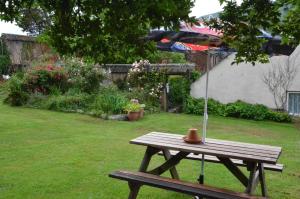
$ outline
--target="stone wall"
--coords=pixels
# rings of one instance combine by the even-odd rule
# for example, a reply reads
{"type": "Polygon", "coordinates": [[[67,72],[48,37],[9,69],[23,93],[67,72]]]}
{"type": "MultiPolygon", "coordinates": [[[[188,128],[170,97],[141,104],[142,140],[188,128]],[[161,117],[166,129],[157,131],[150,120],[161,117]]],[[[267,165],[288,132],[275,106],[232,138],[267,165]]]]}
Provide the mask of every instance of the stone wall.
{"type": "Polygon", "coordinates": [[[47,45],[37,42],[35,37],[19,35],[9,34],[3,34],[2,33],[1,38],[4,42],[10,55],[10,57],[12,65],[12,71],[17,69],[17,68],[29,66],[32,61],[33,60],[44,54],[51,52],[51,50],[47,45]]]}

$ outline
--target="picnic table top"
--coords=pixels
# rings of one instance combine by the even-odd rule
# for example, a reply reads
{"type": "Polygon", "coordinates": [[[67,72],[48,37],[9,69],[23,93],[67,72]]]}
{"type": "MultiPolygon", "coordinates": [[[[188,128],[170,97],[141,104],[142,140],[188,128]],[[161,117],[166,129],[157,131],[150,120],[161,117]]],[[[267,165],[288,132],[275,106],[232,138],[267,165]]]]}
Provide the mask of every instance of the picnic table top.
{"type": "Polygon", "coordinates": [[[212,139],[206,138],[205,144],[189,144],[183,141],[183,135],[174,134],[157,132],[152,132],[134,139],[130,141],[131,144],[135,144],[139,145],[150,146],[157,148],[164,149],[174,150],[199,154],[211,155],[219,157],[233,158],[251,162],[265,163],[272,164],[276,164],[279,157],[281,153],[281,147],[278,147],[266,145],[253,144],[241,142],[237,142],[224,140],[212,139]]]}

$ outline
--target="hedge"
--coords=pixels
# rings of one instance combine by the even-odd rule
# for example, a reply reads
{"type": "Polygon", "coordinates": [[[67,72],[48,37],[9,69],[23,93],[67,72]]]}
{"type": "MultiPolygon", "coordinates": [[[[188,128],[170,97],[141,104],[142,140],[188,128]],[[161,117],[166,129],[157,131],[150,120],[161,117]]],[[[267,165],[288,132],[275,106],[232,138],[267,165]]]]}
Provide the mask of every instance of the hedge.
{"type": "MultiPolygon", "coordinates": [[[[259,121],[265,120],[269,120],[279,122],[292,122],[292,117],[286,113],[282,112],[277,112],[270,109],[263,105],[259,104],[251,104],[241,101],[237,101],[233,103],[224,104],[212,99],[208,99],[208,113],[210,114],[228,117],[231,117],[247,119],[259,121]]],[[[193,114],[202,115],[204,110],[204,99],[196,99],[189,96],[185,101],[183,111],[188,114],[193,114]]]]}

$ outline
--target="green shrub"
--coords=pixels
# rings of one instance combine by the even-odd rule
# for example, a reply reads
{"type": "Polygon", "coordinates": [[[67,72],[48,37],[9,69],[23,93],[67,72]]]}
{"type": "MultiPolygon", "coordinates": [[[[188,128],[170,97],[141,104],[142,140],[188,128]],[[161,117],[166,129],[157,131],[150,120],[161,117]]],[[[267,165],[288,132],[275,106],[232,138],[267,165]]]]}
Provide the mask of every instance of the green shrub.
{"type": "Polygon", "coordinates": [[[157,63],[187,63],[187,61],[185,57],[184,53],[173,52],[163,51],[159,51],[153,55],[153,59],[152,62],[157,63]]]}
{"type": "Polygon", "coordinates": [[[188,114],[191,114],[202,115],[204,110],[204,100],[202,99],[196,99],[189,96],[185,101],[184,104],[183,111],[188,114]]]}
{"type": "Polygon", "coordinates": [[[93,105],[92,103],[92,108],[93,112],[97,112],[100,110],[107,114],[119,114],[123,112],[125,106],[127,105],[128,101],[124,95],[115,89],[110,88],[106,88],[106,89],[101,90],[101,92],[96,96],[93,105]]]}
{"type": "Polygon", "coordinates": [[[69,77],[69,81],[72,85],[73,88],[78,88],[83,92],[90,93],[94,93],[98,91],[102,82],[105,78],[105,74],[103,69],[96,67],[94,63],[88,62],[84,62],[76,58],[69,58],[64,61],[64,67],[65,67],[69,77]]]}
{"type": "Polygon", "coordinates": [[[5,99],[5,102],[13,106],[20,106],[26,104],[28,99],[29,99],[29,95],[24,86],[23,82],[24,76],[23,78],[22,74],[14,74],[9,80],[7,84],[8,95],[7,96],[5,99]]]}
{"type": "MultiPolygon", "coordinates": [[[[227,104],[223,104],[213,99],[208,99],[208,113],[210,114],[228,117],[233,117],[246,119],[250,119],[259,121],[264,120],[269,120],[279,122],[291,122],[292,118],[288,114],[280,112],[276,112],[269,109],[266,106],[257,104],[249,104],[245,102],[239,101],[232,103],[227,104]]],[[[202,115],[204,111],[204,106],[205,104],[204,99],[197,99],[190,97],[185,100],[184,107],[184,112],[188,114],[193,114],[202,115]]]]}
{"type": "MultiPolygon", "coordinates": [[[[183,109],[185,113],[192,114],[203,115],[205,103],[204,99],[196,99],[189,96],[185,101],[184,103],[184,107],[183,109]]],[[[222,115],[222,116],[224,115],[225,105],[224,105],[217,101],[212,99],[208,99],[208,112],[209,114],[222,115]]]]}
{"type": "Polygon", "coordinates": [[[44,95],[40,93],[34,93],[30,95],[29,96],[29,97],[26,104],[25,105],[26,107],[35,108],[46,108],[45,104],[47,101],[49,97],[44,95]]]}
{"type": "Polygon", "coordinates": [[[191,83],[192,83],[199,79],[201,75],[201,73],[197,71],[192,71],[190,74],[190,75],[189,79],[191,83]]]}
{"type": "Polygon", "coordinates": [[[82,113],[88,110],[89,106],[89,105],[91,102],[91,98],[89,95],[81,93],[82,94],[71,95],[67,95],[51,96],[43,103],[42,108],[48,109],[51,110],[66,112],[78,112],[82,113]]]}
{"type": "Polygon", "coordinates": [[[184,77],[180,76],[171,76],[169,80],[169,89],[168,98],[171,104],[174,105],[182,105],[185,99],[189,94],[190,90],[190,84],[188,80],[184,77]]]}
{"type": "Polygon", "coordinates": [[[190,90],[191,84],[195,81],[200,77],[200,73],[196,71],[193,71],[190,75],[189,77],[177,76],[171,76],[168,81],[170,90],[169,91],[168,98],[172,106],[173,105],[183,105],[183,104],[185,100],[189,95],[190,94],[190,90]]]}
{"type": "Polygon", "coordinates": [[[257,104],[254,105],[246,103],[241,101],[236,101],[238,102],[227,104],[225,110],[225,116],[241,118],[248,119],[259,120],[263,120],[267,119],[267,115],[269,111],[269,109],[265,106],[257,104]]]}
{"type": "Polygon", "coordinates": [[[286,113],[282,112],[269,111],[267,115],[267,119],[270,120],[278,122],[292,122],[292,117],[286,113]]]}

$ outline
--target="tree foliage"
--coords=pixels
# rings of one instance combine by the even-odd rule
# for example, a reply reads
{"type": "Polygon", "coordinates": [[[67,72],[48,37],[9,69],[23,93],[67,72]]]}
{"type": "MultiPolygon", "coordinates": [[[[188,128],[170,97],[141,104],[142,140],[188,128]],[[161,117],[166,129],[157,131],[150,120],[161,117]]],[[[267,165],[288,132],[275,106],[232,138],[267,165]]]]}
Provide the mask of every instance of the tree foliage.
{"type": "Polygon", "coordinates": [[[254,64],[255,61],[266,62],[268,61],[268,56],[261,50],[263,45],[267,40],[258,36],[262,35],[261,30],[264,30],[270,32],[274,35],[280,35],[284,43],[292,45],[298,45],[300,41],[300,0],[279,0],[275,1],[267,0],[244,0],[239,4],[234,0],[220,0],[220,3],[224,5],[224,11],[220,14],[219,19],[213,19],[208,22],[210,26],[219,30],[223,33],[225,42],[231,47],[237,50],[235,61],[237,63],[245,61],[254,64]],[[284,15],[283,13],[284,8],[288,12],[284,15]]]}
{"type": "Polygon", "coordinates": [[[190,11],[194,4],[194,0],[134,0],[130,1],[118,0],[50,0],[33,0],[29,1],[25,0],[5,0],[0,2],[0,19],[7,21],[19,20],[23,10],[39,7],[50,17],[50,22],[44,33],[49,39],[50,44],[61,54],[73,54],[73,55],[89,57],[100,63],[114,63],[118,62],[129,63],[141,58],[146,58],[151,60],[151,55],[156,49],[154,44],[141,39],[151,28],[166,27],[172,29],[178,28],[180,21],[193,21],[189,16],[190,11]]]}
{"type": "Polygon", "coordinates": [[[50,26],[50,21],[51,23],[50,17],[47,15],[49,14],[39,7],[32,7],[30,8],[26,8],[22,9],[19,15],[16,20],[17,25],[25,32],[29,32],[32,35],[39,35],[44,32],[47,27],[50,26]]]}

